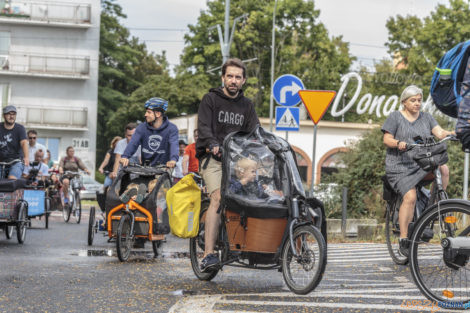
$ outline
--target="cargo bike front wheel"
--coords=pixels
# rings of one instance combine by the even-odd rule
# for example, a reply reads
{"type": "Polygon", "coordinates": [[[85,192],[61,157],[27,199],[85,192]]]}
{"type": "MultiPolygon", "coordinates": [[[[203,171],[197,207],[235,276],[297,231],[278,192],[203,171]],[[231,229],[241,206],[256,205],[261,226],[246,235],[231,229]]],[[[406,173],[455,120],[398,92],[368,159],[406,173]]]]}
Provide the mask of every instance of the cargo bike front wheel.
{"type": "Polygon", "coordinates": [[[327,250],[324,238],[320,231],[312,225],[307,224],[299,227],[294,230],[292,241],[288,238],[283,246],[281,255],[282,259],[282,270],[284,279],[290,290],[297,294],[306,294],[312,291],[318,285],[322,278],[326,266],[327,250]]]}

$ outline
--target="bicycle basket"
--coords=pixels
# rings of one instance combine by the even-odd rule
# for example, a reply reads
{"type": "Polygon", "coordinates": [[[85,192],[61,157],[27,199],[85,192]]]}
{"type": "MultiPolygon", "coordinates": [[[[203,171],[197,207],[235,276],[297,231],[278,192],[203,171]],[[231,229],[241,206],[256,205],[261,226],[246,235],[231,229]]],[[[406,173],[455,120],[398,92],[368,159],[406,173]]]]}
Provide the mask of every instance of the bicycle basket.
{"type": "Polygon", "coordinates": [[[75,177],[74,179],[73,177],[72,184],[72,188],[75,189],[80,189],[84,186],[83,185],[81,177],[75,177]]]}
{"type": "Polygon", "coordinates": [[[427,171],[431,171],[440,165],[447,163],[448,159],[447,151],[447,147],[445,143],[444,143],[433,146],[427,147],[420,147],[420,150],[416,152],[413,158],[416,162],[423,170],[427,171]]]}

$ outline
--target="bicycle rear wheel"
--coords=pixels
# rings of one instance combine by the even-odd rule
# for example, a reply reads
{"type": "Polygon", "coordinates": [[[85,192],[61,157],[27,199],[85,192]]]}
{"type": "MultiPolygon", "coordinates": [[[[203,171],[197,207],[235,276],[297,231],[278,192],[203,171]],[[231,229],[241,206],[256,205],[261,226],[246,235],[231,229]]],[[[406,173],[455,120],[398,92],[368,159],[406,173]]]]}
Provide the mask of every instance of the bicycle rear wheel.
{"type": "Polygon", "coordinates": [[[466,242],[470,241],[470,202],[458,200],[433,205],[419,220],[416,225],[411,238],[410,255],[410,270],[415,283],[424,295],[432,301],[441,301],[459,303],[467,303],[470,299],[469,252],[451,254],[456,251],[444,247],[444,242],[457,238],[466,242]],[[430,228],[434,236],[429,240],[430,228]]]}
{"type": "Polygon", "coordinates": [[[193,271],[197,278],[201,280],[208,281],[212,280],[217,274],[219,270],[215,269],[207,272],[202,272],[200,268],[201,260],[202,262],[205,246],[205,233],[204,229],[206,212],[209,206],[209,200],[205,201],[202,201],[201,204],[199,227],[198,235],[190,239],[190,256],[191,264],[193,271]]]}
{"type": "Polygon", "coordinates": [[[11,239],[13,237],[14,227],[12,226],[5,225],[4,232],[5,230],[5,234],[7,239],[11,239]]]}
{"type": "Polygon", "coordinates": [[[408,262],[408,257],[401,255],[398,250],[399,246],[400,233],[398,221],[398,210],[400,205],[400,201],[396,199],[395,201],[387,201],[386,217],[385,232],[387,247],[388,250],[393,262],[399,265],[406,265],[408,262]]]}
{"type": "Polygon", "coordinates": [[[298,256],[297,258],[292,252],[291,240],[287,239],[282,250],[282,270],[284,279],[290,290],[297,294],[306,294],[312,291],[321,281],[326,266],[327,248],[323,237],[318,229],[311,225],[305,225],[294,230],[293,238],[294,248],[298,256]]]}

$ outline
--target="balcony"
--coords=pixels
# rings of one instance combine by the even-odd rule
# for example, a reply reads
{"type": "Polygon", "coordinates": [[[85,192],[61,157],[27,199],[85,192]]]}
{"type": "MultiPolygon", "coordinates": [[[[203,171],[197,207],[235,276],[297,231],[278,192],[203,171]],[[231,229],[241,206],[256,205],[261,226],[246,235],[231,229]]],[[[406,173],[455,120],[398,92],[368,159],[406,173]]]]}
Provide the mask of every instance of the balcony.
{"type": "Polygon", "coordinates": [[[88,79],[90,71],[90,57],[60,56],[19,53],[10,53],[7,55],[0,55],[0,75],[20,76],[53,78],[76,79],[88,79]]]}
{"type": "Polygon", "coordinates": [[[91,27],[91,5],[84,3],[72,3],[50,2],[23,1],[7,0],[0,0],[0,23],[7,24],[38,25],[56,27],[88,28],[91,27]]]}
{"type": "Polygon", "coordinates": [[[59,130],[82,131],[88,130],[87,125],[87,119],[88,113],[86,107],[79,108],[75,107],[55,107],[18,105],[12,104],[17,107],[18,113],[17,122],[28,128],[59,130]]]}

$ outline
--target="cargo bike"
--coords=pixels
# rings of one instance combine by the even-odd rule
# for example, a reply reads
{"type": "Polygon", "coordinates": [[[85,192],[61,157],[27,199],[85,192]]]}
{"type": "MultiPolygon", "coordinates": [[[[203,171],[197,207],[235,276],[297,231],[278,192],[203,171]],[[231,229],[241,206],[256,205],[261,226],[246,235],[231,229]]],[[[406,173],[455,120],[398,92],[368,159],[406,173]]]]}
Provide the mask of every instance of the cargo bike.
{"type": "MultiPolygon", "coordinates": [[[[221,206],[219,210],[222,221],[215,247],[220,259],[220,266],[204,271],[200,268],[205,246],[205,219],[210,199],[203,197],[199,221],[199,231],[196,237],[190,239],[190,258],[193,271],[199,279],[209,281],[226,265],[257,269],[282,271],[287,286],[296,294],[306,294],[312,291],[321,281],[327,261],[326,223],[323,205],[318,199],[306,197],[296,163],[295,153],[286,141],[258,127],[251,133],[233,133],[227,136],[223,145],[222,167],[221,206]],[[242,172],[243,168],[249,169],[248,164],[255,165],[256,177],[247,184],[242,172]]],[[[201,160],[200,166],[204,167],[207,160],[201,160]]]]}
{"type": "Polygon", "coordinates": [[[15,180],[7,179],[10,166],[21,161],[22,160],[17,159],[7,162],[0,162],[0,228],[3,228],[7,239],[13,238],[14,228],[12,227],[16,227],[16,231],[18,243],[23,244],[25,240],[28,220],[27,217],[28,204],[24,199],[24,189],[27,184],[27,180],[19,178],[15,180]]]}
{"type": "Polygon", "coordinates": [[[27,216],[28,222],[28,226],[31,227],[31,220],[35,219],[44,224],[44,228],[49,229],[49,218],[52,208],[52,198],[48,194],[48,187],[51,183],[49,178],[38,180],[37,178],[41,166],[39,162],[32,162],[30,170],[24,192],[23,198],[28,204],[27,216]]]}
{"type": "Polygon", "coordinates": [[[135,244],[140,242],[140,248],[147,241],[151,241],[154,255],[158,255],[158,249],[170,230],[169,226],[166,199],[166,193],[171,187],[171,175],[167,170],[166,166],[153,167],[145,165],[131,164],[120,171],[105,195],[104,202],[102,192],[98,198],[98,202],[105,217],[104,223],[97,219],[95,207],[91,207],[88,232],[88,244],[92,246],[94,235],[100,228],[100,223],[104,224],[104,229],[110,241],[115,241],[118,259],[123,262],[128,260],[131,251],[135,244]]]}

